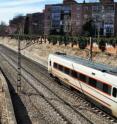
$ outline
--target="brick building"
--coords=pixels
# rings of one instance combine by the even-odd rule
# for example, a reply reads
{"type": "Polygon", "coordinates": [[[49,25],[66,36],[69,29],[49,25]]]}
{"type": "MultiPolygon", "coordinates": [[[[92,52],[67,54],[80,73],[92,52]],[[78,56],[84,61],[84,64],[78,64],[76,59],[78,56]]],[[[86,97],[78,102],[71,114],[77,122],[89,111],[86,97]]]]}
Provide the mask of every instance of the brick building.
{"type": "Polygon", "coordinates": [[[78,35],[82,35],[83,33],[83,25],[90,20],[93,20],[93,25],[95,28],[94,32],[95,36],[100,35],[106,36],[110,36],[117,35],[117,3],[112,0],[101,0],[100,2],[92,3],[78,3],[73,0],[64,0],[62,4],[46,5],[45,8],[44,34],[46,35],[51,34],[63,34],[78,35]]]}
{"type": "Polygon", "coordinates": [[[24,26],[27,20],[28,21],[29,21],[27,26],[26,29],[27,27],[26,31],[27,29],[27,34],[37,35],[41,35],[44,34],[44,13],[31,13],[33,14],[28,14],[25,16],[18,16],[9,21],[9,26],[8,30],[9,34],[11,34],[18,33],[19,31],[19,26],[21,30],[22,28],[22,33],[23,33],[25,28],[24,27],[24,26]]]}
{"type": "MultiPolygon", "coordinates": [[[[73,6],[75,6],[78,4],[74,1],[66,1],[66,0],[62,3],[64,4],[47,5],[45,7],[45,19],[44,23],[45,21],[44,29],[45,27],[44,31],[45,35],[56,33],[57,34],[64,34],[68,33],[68,34],[70,33],[72,29],[71,26],[72,28],[71,20],[72,16],[73,16],[71,11],[72,11],[73,6]]],[[[73,18],[76,20],[74,17],[73,18]]]]}
{"type": "Polygon", "coordinates": [[[29,19],[29,24],[28,28],[29,30],[29,34],[36,35],[40,35],[44,34],[44,13],[33,13],[31,14],[27,14],[26,17],[27,18],[29,19]]]}
{"type": "Polygon", "coordinates": [[[9,34],[19,33],[19,26],[21,30],[22,27],[22,32],[24,27],[23,28],[24,25],[25,17],[20,15],[16,17],[15,17],[11,20],[9,22],[9,26],[8,30],[9,34]]]}

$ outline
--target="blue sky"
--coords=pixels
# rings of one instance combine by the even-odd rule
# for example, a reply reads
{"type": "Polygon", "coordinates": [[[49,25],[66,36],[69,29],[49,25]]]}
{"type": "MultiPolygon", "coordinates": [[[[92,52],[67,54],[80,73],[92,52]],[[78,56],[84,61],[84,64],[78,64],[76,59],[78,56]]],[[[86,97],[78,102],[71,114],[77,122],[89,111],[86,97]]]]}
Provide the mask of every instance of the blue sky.
{"type": "Polygon", "coordinates": [[[20,14],[25,15],[27,13],[42,12],[42,11],[44,8],[45,4],[57,3],[61,3],[63,1],[61,0],[0,0],[0,24],[2,20],[4,22],[7,24],[8,24],[9,20],[13,18],[13,17],[18,15],[20,14]]]}
{"type": "MultiPolygon", "coordinates": [[[[3,21],[7,24],[8,24],[9,20],[13,18],[15,16],[20,14],[25,15],[27,13],[42,12],[42,11],[44,8],[45,4],[51,4],[58,3],[62,3],[63,0],[0,0],[0,22],[3,21]]],[[[77,0],[75,1],[82,2],[82,0],[81,0],[77,0]]],[[[85,0],[88,1],[92,1],[90,0],[85,0]]],[[[93,1],[95,0],[91,0],[93,1]]]]}
{"type": "MultiPolygon", "coordinates": [[[[9,21],[9,20],[13,18],[15,16],[20,15],[24,15],[28,13],[41,12],[42,12],[42,11],[44,8],[45,4],[49,4],[62,3],[63,0],[0,0],[0,24],[2,21],[5,22],[7,25],[9,21]]],[[[77,1],[79,0],[77,0],[75,0],[77,1]]],[[[80,0],[81,1],[83,0],[80,0]]]]}

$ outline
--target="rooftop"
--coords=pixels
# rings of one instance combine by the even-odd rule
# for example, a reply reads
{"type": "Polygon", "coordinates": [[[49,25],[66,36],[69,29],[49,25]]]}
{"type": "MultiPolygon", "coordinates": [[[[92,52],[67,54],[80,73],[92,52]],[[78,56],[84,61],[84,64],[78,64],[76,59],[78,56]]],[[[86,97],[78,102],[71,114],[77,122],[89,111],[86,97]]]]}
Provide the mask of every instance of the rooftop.
{"type": "Polygon", "coordinates": [[[65,59],[76,63],[81,64],[88,67],[101,71],[107,73],[114,75],[116,75],[117,77],[117,67],[115,68],[105,64],[97,63],[93,61],[76,56],[73,56],[67,55],[63,53],[55,53],[56,55],[61,57],[65,59]]]}

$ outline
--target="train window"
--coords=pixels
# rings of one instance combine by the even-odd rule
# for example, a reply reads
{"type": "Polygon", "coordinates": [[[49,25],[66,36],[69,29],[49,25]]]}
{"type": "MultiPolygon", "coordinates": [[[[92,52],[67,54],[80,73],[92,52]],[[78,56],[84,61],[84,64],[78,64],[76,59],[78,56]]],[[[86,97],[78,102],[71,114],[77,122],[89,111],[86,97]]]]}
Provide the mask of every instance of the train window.
{"type": "Polygon", "coordinates": [[[57,65],[59,64],[55,63],[54,64],[54,68],[57,68],[57,65]]]}
{"type": "Polygon", "coordinates": [[[103,83],[102,83],[98,81],[97,82],[96,88],[102,91],[103,91],[103,83]]]}
{"type": "Polygon", "coordinates": [[[113,97],[117,97],[117,88],[113,88],[113,94],[112,92],[113,96],[113,97]]]}
{"type": "Polygon", "coordinates": [[[64,73],[69,75],[70,73],[70,69],[69,69],[65,67],[64,69],[64,73]]]}
{"type": "Polygon", "coordinates": [[[79,80],[84,81],[82,82],[86,82],[86,76],[82,74],[79,74],[79,80]]]}
{"type": "Polygon", "coordinates": [[[89,85],[93,86],[91,87],[96,87],[97,83],[97,80],[94,79],[89,77],[88,84],[89,82],[89,85]]]}
{"type": "Polygon", "coordinates": [[[63,71],[63,66],[59,65],[58,68],[60,71],[63,71]]]}
{"type": "Polygon", "coordinates": [[[111,94],[111,87],[109,85],[105,84],[103,84],[103,91],[108,94],[111,94]]]}
{"type": "Polygon", "coordinates": [[[77,78],[77,72],[72,70],[71,71],[71,76],[75,78],[77,78]]]}

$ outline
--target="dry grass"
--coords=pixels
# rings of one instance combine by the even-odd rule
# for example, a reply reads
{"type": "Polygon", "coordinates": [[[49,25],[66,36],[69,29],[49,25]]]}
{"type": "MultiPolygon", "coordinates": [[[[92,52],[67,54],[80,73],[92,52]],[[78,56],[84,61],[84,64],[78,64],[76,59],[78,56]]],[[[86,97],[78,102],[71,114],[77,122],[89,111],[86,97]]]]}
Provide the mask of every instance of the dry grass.
{"type": "MultiPolygon", "coordinates": [[[[89,58],[89,51],[87,50],[81,50],[76,46],[73,47],[73,49],[70,45],[66,46],[62,45],[60,47],[57,43],[57,45],[53,45],[48,43],[45,43],[41,44],[36,44],[24,50],[25,51],[31,52],[30,53],[31,55],[35,57],[38,57],[44,60],[47,60],[48,56],[50,53],[59,52],[64,52],[70,55],[74,55],[79,56],[86,58],[89,58]]],[[[98,52],[94,52],[93,55],[93,60],[97,62],[106,64],[117,67],[117,56],[115,55],[108,54],[106,53],[98,52]]],[[[17,44],[16,40],[5,38],[1,39],[3,38],[0,38],[0,42],[3,44],[8,46],[14,49],[17,49],[17,44]]],[[[21,45],[24,46],[24,42],[22,41],[23,44],[21,45]]]]}

